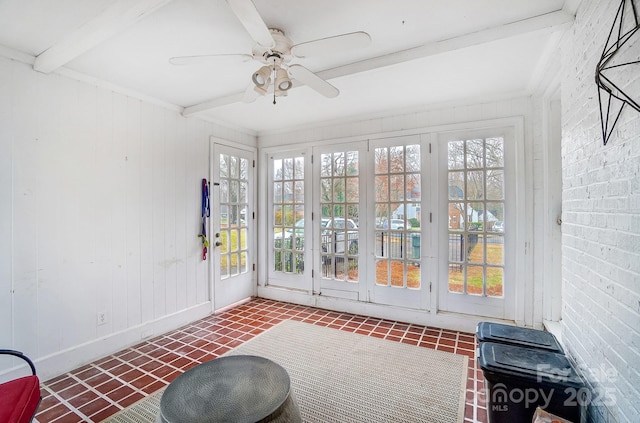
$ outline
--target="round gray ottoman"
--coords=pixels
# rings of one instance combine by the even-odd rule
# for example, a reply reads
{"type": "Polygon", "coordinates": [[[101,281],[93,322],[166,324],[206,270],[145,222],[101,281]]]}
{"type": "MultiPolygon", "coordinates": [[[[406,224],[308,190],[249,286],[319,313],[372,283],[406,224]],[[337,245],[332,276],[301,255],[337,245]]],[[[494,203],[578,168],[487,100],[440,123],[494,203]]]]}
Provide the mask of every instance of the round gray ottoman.
{"type": "Polygon", "coordinates": [[[245,423],[268,422],[302,422],[301,417],[290,387],[290,379],[285,369],[276,363],[263,357],[244,355],[220,357],[194,367],[181,375],[168,385],[161,398],[160,411],[157,421],[164,423],[197,423],[230,422],[245,423]]]}

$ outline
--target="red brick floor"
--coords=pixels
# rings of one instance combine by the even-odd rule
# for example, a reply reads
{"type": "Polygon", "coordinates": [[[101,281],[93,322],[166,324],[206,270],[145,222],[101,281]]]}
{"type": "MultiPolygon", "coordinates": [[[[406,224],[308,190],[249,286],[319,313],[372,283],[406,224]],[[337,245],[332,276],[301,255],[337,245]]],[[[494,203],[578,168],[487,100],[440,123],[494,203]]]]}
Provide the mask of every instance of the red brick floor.
{"type": "Polygon", "coordinates": [[[36,418],[39,423],[52,422],[59,423],[98,422],[165,386],[183,372],[198,364],[215,358],[284,320],[291,319],[409,344],[465,355],[469,357],[465,422],[487,422],[487,414],[483,396],[484,384],[481,370],[477,367],[474,357],[476,346],[475,336],[471,334],[326,310],[263,299],[252,300],[216,315],[210,316],[106,357],[45,382],[41,386],[43,400],[36,418]]]}

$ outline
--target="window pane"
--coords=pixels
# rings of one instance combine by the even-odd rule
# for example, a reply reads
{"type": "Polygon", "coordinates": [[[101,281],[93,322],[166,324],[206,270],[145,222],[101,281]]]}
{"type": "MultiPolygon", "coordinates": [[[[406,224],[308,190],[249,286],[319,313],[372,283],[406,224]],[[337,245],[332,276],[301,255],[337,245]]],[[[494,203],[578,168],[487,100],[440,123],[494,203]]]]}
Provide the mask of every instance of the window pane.
{"type": "Polygon", "coordinates": [[[420,174],[407,174],[406,177],[406,188],[405,199],[413,201],[420,201],[421,193],[420,174]]]}
{"type": "Polygon", "coordinates": [[[487,264],[498,265],[504,265],[504,237],[500,235],[487,235],[486,250],[487,264]]]}
{"type": "Polygon", "coordinates": [[[385,146],[384,148],[375,148],[375,161],[374,165],[375,173],[380,174],[384,174],[388,173],[388,165],[389,161],[388,156],[388,150],[385,146]]]}
{"type": "Polygon", "coordinates": [[[389,159],[390,163],[390,172],[393,173],[404,172],[405,168],[404,157],[404,147],[402,146],[390,147],[389,159]]]}
{"type": "Polygon", "coordinates": [[[293,178],[293,174],[294,174],[293,170],[293,166],[294,162],[293,159],[284,159],[283,162],[283,179],[288,180],[294,179],[293,178]]]}
{"type": "Polygon", "coordinates": [[[460,171],[454,172],[449,172],[449,199],[452,200],[464,199],[464,172],[460,171]]]}
{"type": "Polygon", "coordinates": [[[389,200],[389,191],[388,189],[389,185],[388,180],[389,180],[387,175],[382,176],[376,176],[374,180],[375,180],[375,197],[376,195],[375,202],[385,202],[389,200]]]}
{"type": "Polygon", "coordinates": [[[333,157],[334,163],[333,175],[336,176],[345,176],[346,171],[345,164],[345,154],[343,153],[334,153],[333,157]]]}
{"type": "Polygon", "coordinates": [[[448,169],[464,169],[464,141],[449,141],[448,144],[448,169]]]}
{"type": "Polygon", "coordinates": [[[274,182],[273,186],[274,196],[273,202],[276,203],[282,203],[283,199],[283,189],[282,182],[274,182]]]}
{"type": "Polygon", "coordinates": [[[467,262],[473,263],[477,263],[481,264],[485,262],[484,255],[484,238],[481,234],[473,233],[467,234],[466,257],[467,262]]]}
{"type": "Polygon", "coordinates": [[[302,181],[295,181],[294,184],[294,197],[293,201],[296,203],[304,203],[304,182],[302,181]]]}
{"type": "Polygon", "coordinates": [[[504,232],[504,203],[500,202],[487,202],[487,230],[494,232],[504,232]]]}
{"type": "Polygon", "coordinates": [[[448,230],[461,231],[465,229],[466,215],[464,203],[449,203],[449,216],[448,220],[449,224],[448,230]]]}
{"type": "Polygon", "coordinates": [[[323,154],[321,155],[320,176],[323,177],[328,177],[332,175],[332,156],[329,154],[323,154]]]}
{"type": "Polygon", "coordinates": [[[278,181],[282,180],[283,176],[283,161],[281,160],[273,160],[273,168],[274,166],[273,173],[273,177],[274,181],[278,181]]]}
{"type": "Polygon", "coordinates": [[[239,179],[246,180],[248,179],[248,174],[249,162],[247,159],[241,158],[240,161],[240,170],[239,179]]]}
{"type": "Polygon", "coordinates": [[[240,161],[238,157],[233,156],[229,156],[229,177],[237,179],[238,178],[240,173],[239,170],[239,163],[240,161]]]}
{"type": "Polygon", "coordinates": [[[390,201],[400,201],[404,199],[405,184],[404,175],[390,175],[390,201]]]}
{"type": "Polygon", "coordinates": [[[339,203],[345,202],[345,179],[343,178],[336,178],[333,182],[333,194],[334,192],[333,201],[336,202],[341,202],[339,203]]]}
{"type": "Polygon", "coordinates": [[[501,267],[487,267],[486,271],[487,275],[487,295],[491,297],[503,297],[504,295],[503,291],[504,281],[504,269],[501,267]]]}
{"type": "Polygon", "coordinates": [[[327,178],[322,178],[324,179],[321,179],[320,187],[321,191],[320,196],[320,201],[324,203],[330,202],[332,197],[332,192],[331,179],[327,178]]]}
{"type": "Polygon", "coordinates": [[[347,152],[347,176],[355,176],[359,175],[359,160],[358,153],[357,151],[353,151],[351,152],[347,152]]]}
{"type": "Polygon", "coordinates": [[[468,171],[467,174],[467,179],[466,183],[467,191],[467,199],[472,200],[478,200],[484,198],[484,171],[468,171]]]}
{"type": "Polygon", "coordinates": [[[294,159],[294,178],[298,180],[303,180],[304,178],[304,158],[300,157],[298,157],[294,159]]]}
{"type": "Polygon", "coordinates": [[[359,202],[359,179],[357,178],[351,177],[346,179],[347,186],[346,189],[346,202],[359,202]]]}
{"type": "Polygon", "coordinates": [[[466,167],[470,169],[476,169],[484,167],[484,139],[477,139],[475,140],[468,140],[466,143],[466,167]]]}
{"type": "Polygon", "coordinates": [[[486,175],[487,195],[487,199],[492,200],[500,200],[504,199],[504,170],[487,170],[486,175]]]}
{"type": "Polygon", "coordinates": [[[504,167],[504,142],[503,138],[488,138],[486,141],[486,165],[488,168],[499,167],[504,167]]]}
{"type": "Polygon", "coordinates": [[[229,156],[227,155],[220,155],[219,161],[220,163],[219,176],[225,178],[229,176],[228,168],[229,156]]]}
{"type": "Polygon", "coordinates": [[[406,172],[420,172],[421,168],[420,145],[410,145],[406,147],[406,172]]]}

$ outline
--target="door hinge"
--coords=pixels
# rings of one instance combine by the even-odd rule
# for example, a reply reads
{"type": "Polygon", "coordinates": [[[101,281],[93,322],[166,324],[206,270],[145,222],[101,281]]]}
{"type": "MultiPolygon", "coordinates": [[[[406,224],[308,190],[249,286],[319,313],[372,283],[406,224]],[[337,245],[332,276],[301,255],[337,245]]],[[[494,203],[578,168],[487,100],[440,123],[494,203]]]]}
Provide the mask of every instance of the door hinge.
{"type": "Polygon", "coordinates": [[[255,212],[252,212],[252,219],[255,220],[255,212]]]}
{"type": "Polygon", "coordinates": [[[432,223],[432,212],[430,212],[429,215],[429,222],[432,223]]]}
{"type": "Polygon", "coordinates": [[[311,277],[314,278],[314,269],[312,269],[311,272],[311,277]]]}
{"type": "Polygon", "coordinates": [[[255,158],[252,162],[252,167],[255,168],[256,166],[255,158]]]}
{"type": "Polygon", "coordinates": [[[430,282],[429,285],[429,291],[431,294],[432,290],[432,282],[430,282]]]}
{"type": "Polygon", "coordinates": [[[432,146],[430,142],[429,144],[429,154],[433,153],[432,152],[432,146]]]}
{"type": "Polygon", "coordinates": [[[255,271],[256,271],[256,266],[255,262],[252,266],[252,270],[255,271]]]}
{"type": "Polygon", "coordinates": [[[310,158],[311,164],[313,164],[313,161],[314,157],[312,154],[310,158]]]}

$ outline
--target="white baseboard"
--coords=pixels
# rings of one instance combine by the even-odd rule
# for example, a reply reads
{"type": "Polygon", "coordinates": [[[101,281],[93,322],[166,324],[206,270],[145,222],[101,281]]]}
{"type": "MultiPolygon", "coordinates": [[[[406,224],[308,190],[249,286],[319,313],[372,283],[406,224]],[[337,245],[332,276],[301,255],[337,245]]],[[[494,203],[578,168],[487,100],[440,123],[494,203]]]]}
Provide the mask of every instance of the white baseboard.
{"type": "Polygon", "coordinates": [[[434,312],[364,302],[343,298],[332,297],[321,295],[310,295],[306,292],[267,286],[258,286],[258,297],[321,308],[330,310],[387,319],[391,320],[471,333],[475,333],[477,324],[481,321],[491,321],[509,324],[514,324],[514,322],[449,312],[434,312]]]}
{"type": "MultiPolygon", "coordinates": [[[[122,331],[105,336],[34,360],[38,376],[42,382],[70,371],[103,357],[134,345],[144,340],[173,330],[211,314],[212,307],[210,302],[206,302],[160,318],[140,324],[122,331]]],[[[0,382],[17,378],[26,375],[24,365],[0,374],[0,382]]]]}

